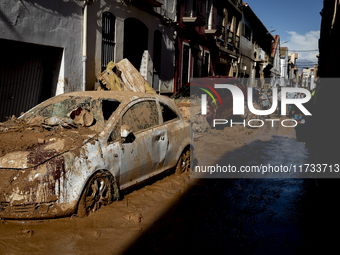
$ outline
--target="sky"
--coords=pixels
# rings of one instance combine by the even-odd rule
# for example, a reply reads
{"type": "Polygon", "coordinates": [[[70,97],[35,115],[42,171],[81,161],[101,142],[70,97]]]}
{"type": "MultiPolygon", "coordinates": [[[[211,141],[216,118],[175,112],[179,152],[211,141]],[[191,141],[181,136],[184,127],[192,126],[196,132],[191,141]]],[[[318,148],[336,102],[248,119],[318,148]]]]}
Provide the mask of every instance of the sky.
{"type": "Polygon", "coordinates": [[[318,61],[316,55],[320,54],[318,51],[302,52],[309,50],[318,50],[318,41],[320,34],[321,17],[320,13],[323,7],[323,0],[242,0],[246,2],[266,27],[268,31],[276,30],[271,34],[280,36],[281,47],[288,47],[289,52],[294,52],[298,53],[297,65],[300,71],[302,67],[314,66],[318,61]]]}

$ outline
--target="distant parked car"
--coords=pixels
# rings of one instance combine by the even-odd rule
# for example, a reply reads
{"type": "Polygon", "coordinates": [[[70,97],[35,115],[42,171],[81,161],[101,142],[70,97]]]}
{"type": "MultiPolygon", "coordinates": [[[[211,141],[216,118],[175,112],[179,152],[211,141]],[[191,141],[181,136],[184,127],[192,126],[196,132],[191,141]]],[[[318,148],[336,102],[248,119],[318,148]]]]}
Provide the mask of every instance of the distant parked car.
{"type": "Polygon", "coordinates": [[[236,116],[233,116],[233,98],[231,92],[227,89],[215,88],[214,85],[217,84],[227,84],[234,85],[241,89],[244,95],[245,109],[244,115],[238,115],[237,118],[246,119],[250,117],[249,111],[247,105],[247,87],[241,83],[238,79],[234,77],[224,76],[208,76],[210,77],[197,78],[186,84],[173,96],[174,99],[185,98],[185,97],[189,98],[195,96],[195,93],[202,94],[202,91],[197,88],[203,88],[209,91],[213,95],[217,105],[216,108],[213,99],[209,96],[207,97],[208,105],[207,113],[206,118],[209,123],[212,124],[213,119],[227,119],[236,118],[236,116]]]}
{"type": "Polygon", "coordinates": [[[75,92],[60,95],[50,99],[33,108],[20,117],[16,125],[9,126],[4,123],[0,126],[1,148],[0,157],[0,218],[23,219],[50,218],[75,214],[85,216],[118,198],[121,190],[143,181],[170,168],[175,168],[177,173],[190,170],[190,125],[182,119],[180,111],[171,99],[157,95],[140,93],[109,91],[75,92]],[[21,142],[29,145],[17,145],[21,142]]]}

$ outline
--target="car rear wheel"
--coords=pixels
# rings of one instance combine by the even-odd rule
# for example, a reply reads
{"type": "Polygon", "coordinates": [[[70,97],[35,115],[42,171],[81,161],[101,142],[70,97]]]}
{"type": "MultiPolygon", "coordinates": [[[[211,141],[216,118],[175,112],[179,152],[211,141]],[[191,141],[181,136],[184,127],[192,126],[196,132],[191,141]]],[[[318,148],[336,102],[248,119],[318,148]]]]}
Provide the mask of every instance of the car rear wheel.
{"type": "Polygon", "coordinates": [[[190,165],[191,161],[190,156],[190,148],[186,148],[188,149],[185,149],[180,157],[176,167],[175,173],[177,174],[181,174],[185,172],[189,172],[190,170],[190,165]]]}
{"type": "Polygon", "coordinates": [[[85,217],[97,210],[101,207],[110,204],[114,200],[119,198],[118,186],[114,180],[113,176],[109,173],[105,171],[101,170],[92,176],[85,187],[79,202],[77,214],[80,217],[85,217]]]}

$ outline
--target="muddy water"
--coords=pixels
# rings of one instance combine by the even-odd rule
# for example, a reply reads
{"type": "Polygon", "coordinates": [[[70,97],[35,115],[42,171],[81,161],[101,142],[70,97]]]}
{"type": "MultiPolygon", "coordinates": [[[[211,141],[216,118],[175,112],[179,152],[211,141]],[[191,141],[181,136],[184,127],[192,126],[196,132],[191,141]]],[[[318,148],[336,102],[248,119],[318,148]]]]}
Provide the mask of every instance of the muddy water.
{"type": "MultiPolygon", "coordinates": [[[[336,206],[337,180],[291,179],[280,175],[270,179],[192,179],[188,174],[176,175],[172,174],[155,180],[126,193],[121,201],[117,201],[85,218],[68,218],[40,221],[1,221],[0,226],[0,254],[144,254],[316,254],[327,254],[327,250],[338,237],[332,230],[338,230],[338,207],[336,206]]],[[[296,143],[294,129],[243,129],[239,127],[235,129],[214,130],[209,134],[197,138],[196,147],[196,154],[199,164],[231,163],[236,165],[247,164],[292,163],[301,164],[311,160],[303,143],[296,143]]]]}

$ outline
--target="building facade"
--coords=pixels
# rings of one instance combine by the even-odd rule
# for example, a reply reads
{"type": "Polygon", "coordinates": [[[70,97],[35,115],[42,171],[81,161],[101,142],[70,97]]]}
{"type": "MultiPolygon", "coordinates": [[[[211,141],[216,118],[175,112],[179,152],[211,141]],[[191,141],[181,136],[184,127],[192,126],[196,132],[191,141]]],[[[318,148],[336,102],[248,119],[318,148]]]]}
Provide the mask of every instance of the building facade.
{"type": "Polygon", "coordinates": [[[156,1],[157,0],[129,1],[124,1],[114,0],[109,2],[101,0],[97,0],[88,6],[87,15],[87,48],[86,89],[89,90],[95,89],[100,85],[97,79],[108,63],[112,61],[117,63],[126,57],[134,66],[139,72],[142,63],[146,72],[142,74],[150,85],[157,91],[161,93],[172,93],[174,89],[174,80],[175,48],[173,37],[175,32],[176,6],[176,1],[172,0],[156,1]],[[147,56],[146,61],[142,61],[143,53],[147,56]]]}
{"type": "Polygon", "coordinates": [[[240,60],[240,41],[242,10],[242,0],[236,0],[221,1],[213,0],[182,0],[178,1],[176,39],[175,37],[176,47],[176,52],[175,91],[179,89],[193,78],[212,76],[218,75],[223,76],[237,76],[239,73],[238,65],[240,60]]]}
{"type": "Polygon", "coordinates": [[[317,76],[316,73],[317,69],[313,67],[307,67],[309,68],[305,68],[302,70],[301,81],[302,82],[301,86],[306,88],[310,90],[313,90],[316,86],[316,80],[317,76]]]}
{"type": "Polygon", "coordinates": [[[274,57],[272,57],[272,53],[274,38],[256,15],[248,4],[244,3],[243,6],[242,31],[241,40],[241,57],[239,69],[244,71],[237,76],[241,78],[246,77],[249,82],[248,86],[256,86],[260,88],[267,88],[271,86],[272,70],[274,57]]]}
{"type": "Polygon", "coordinates": [[[0,4],[0,25],[1,29],[0,36],[0,45],[3,50],[0,63],[0,121],[13,114],[17,116],[48,98],[65,92],[82,90],[82,61],[81,57],[82,47],[82,29],[83,19],[81,2],[71,1],[66,2],[57,0],[46,1],[42,0],[31,1],[23,0],[3,0],[0,4]]]}
{"type": "Polygon", "coordinates": [[[338,46],[340,29],[340,5],[339,1],[335,0],[328,1],[324,1],[322,10],[320,13],[322,17],[321,22],[319,45],[318,75],[320,78],[329,77],[339,77],[339,67],[340,51],[338,46]]]}
{"type": "Polygon", "coordinates": [[[175,84],[175,92],[181,88],[185,84],[189,82],[192,78],[204,77],[214,75],[214,66],[212,61],[213,57],[211,55],[215,53],[215,48],[216,44],[214,40],[214,36],[222,34],[222,12],[217,12],[217,8],[212,1],[191,0],[187,1],[180,0],[178,1],[177,16],[177,25],[175,41],[176,45],[175,84]]]}
{"type": "Polygon", "coordinates": [[[281,77],[280,54],[280,37],[279,35],[275,35],[275,39],[273,44],[271,56],[273,59],[273,66],[271,70],[271,87],[273,87],[277,85],[282,86],[284,86],[284,84],[281,84],[281,77]]]}
{"type": "Polygon", "coordinates": [[[280,82],[281,86],[285,86],[285,87],[289,85],[288,72],[288,67],[289,63],[288,60],[288,48],[286,47],[280,47],[280,66],[281,80],[280,82]]]}

